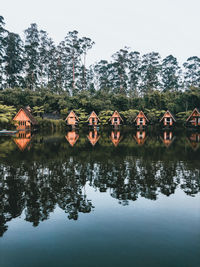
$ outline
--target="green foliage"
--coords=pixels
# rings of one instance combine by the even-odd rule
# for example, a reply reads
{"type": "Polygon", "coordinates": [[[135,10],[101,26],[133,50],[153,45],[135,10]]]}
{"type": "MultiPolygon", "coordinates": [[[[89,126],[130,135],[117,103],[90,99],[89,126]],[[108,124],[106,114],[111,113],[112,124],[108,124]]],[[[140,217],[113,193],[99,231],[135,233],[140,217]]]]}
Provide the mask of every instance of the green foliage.
{"type": "Polygon", "coordinates": [[[139,112],[139,110],[133,109],[129,109],[129,110],[121,112],[121,113],[125,119],[125,122],[128,124],[133,125],[134,123],[134,121],[139,112]]]}
{"type": "Polygon", "coordinates": [[[0,122],[3,123],[10,123],[16,112],[16,110],[13,106],[9,106],[0,104],[0,122]]]}
{"type": "Polygon", "coordinates": [[[105,125],[109,123],[109,120],[113,113],[113,111],[111,110],[104,110],[99,113],[99,118],[102,125],[105,125]]]}

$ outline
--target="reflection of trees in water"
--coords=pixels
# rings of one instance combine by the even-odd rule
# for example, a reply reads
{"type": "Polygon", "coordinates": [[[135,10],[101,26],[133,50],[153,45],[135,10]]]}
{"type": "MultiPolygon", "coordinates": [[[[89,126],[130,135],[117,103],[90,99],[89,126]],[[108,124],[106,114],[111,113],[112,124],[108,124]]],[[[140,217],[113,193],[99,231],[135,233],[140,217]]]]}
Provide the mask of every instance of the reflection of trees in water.
{"type": "Polygon", "coordinates": [[[200,190],[200,169],[196,167],[198,164],[179,161],[155,161],[129,156],[124,157],[114,156],[108,159],[104,158],[95,159],[92,157],[84,158],[72,156],[65,159],[33,161],[18,161],[15,165],[7,162],[0,165],[0,236],[7,230],[6,223],[12,219],[20,216],[25,210],[25,219],[37,226],[39,222],[47,219],[52,211],[58,206],[68,214],[68,218],[77,220],[80,213],[90,213],[93,207],[91,201],[88,200],[84,188],[87,182],[93,187],[97,189],[101,192],[106,192],[108,189],[111,196],[119,200],[120,205],[128,205],[129,200],[136,201],[140,196],[152,200],[156,200],[159,193],[169,196],[174,193],[178,186],[188,195],[195,196],[200,190]]]}

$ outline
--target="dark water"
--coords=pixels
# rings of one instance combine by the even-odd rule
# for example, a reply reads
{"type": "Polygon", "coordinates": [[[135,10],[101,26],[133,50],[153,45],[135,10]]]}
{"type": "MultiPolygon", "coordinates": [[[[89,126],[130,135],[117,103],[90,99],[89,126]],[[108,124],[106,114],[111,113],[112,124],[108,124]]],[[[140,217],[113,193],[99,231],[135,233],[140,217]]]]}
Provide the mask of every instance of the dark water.
{"type": "Polygon", "coordinates": [[[97,267],[101,266],[172,267],[200,267],[200,134],[191,132],[166,132],[100,131],[96,132],[45,133],[20,133],[15,137],[0,137],[0,267],[51,267],[78,266],[97,267]]]}

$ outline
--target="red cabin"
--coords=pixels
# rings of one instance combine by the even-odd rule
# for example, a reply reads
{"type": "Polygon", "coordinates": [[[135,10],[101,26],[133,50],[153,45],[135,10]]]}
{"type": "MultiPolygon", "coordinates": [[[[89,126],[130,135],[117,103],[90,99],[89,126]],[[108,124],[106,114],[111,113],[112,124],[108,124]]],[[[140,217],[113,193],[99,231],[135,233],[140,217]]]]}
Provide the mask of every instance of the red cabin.
{"type": "Polygon", "coordinates": [[[187,117],[186,123],[191,126],[196,126],[194,127],[199,126],[200,126],[200,112],[196,107],[188,118],[187,117]]]}
{"type": "Polygon", "coordinates": [[[88,119],[89,126],[97,126],[100,120],[99,119],[96,113],[93,111],[90,115],[88,119]]]}
{"type": "Polygon", "coordinates": [[[120,115],[118,111],[114,111],[114,112],[110,119],[111,123],[111,125],[116,126],[118,126],[122,124],[120,123],[124,121],[123,120],[120,115]]]}
{"type": "Polygon", "coordinates": [[[166,127],[172,127],[176,121],[176,120],[175,118],[169,110],[167,110],[163,116],[160,121],[160,123],[162,122],[165,128],[166,127]]]}
{"type": "Polygon", "coordinates": [[[14,138],[14,141],[18,147],[21,151],[24,151],[26,147],[27,147],[31,140],[31,133],[30,131],[28,132],[24,130],[23,131],[19,131],[16,135],[16,138],[14,138]]]}
{"type": "Polygon", "coordinates": [[[111,134],[111,140],[115,147],[117,147],[121,140],[122,139],[120,131],[112,131],[111,134]]]}
{"type": "Polygon", "coordinates": [[[73,127],[74,127],[78,124],[79,120],[78,116],[77,116],[73,110],[71,111],[70,112],[65,120],[67,123],[67,125],[69,125],[73,127]]]}
{"type": "Polygon", "coordinates": [[[23,129],[21,130],[25,129],[29,128],[29,130],[32,126],[36,126],[38,124],[36,120],[31,113],[31,111],[30,107],[25,107],[27,108],[21,108],[13,119],[13,120],[18,123],[16,123],[17,127],[18,130],[23,129]]]}
{"type": "Polygon", "coordinates": [[[75,132],[77,131],[71,131],[67,133],[66,137],[65,137],[71,146],[73,147],[77,141],[79,137],[79,135],[75,132]]]}
{"type": "Polygon", "coordinates": [[[100,137],[98,134],[98,131],[97,130],[93,130],[89,132],[88,138],[90,142],[92,145],[92,146],[96,146],[95,145],[98,141],[100,137]]]}
{"type": "Polygon", "coordinates": [[[137,126],[139,127],[143,127],[147,126],[147,122],[149,122],[149,121],[143,112],[144,111],[140,111],[138,115],[137,116],[134,121],[135,121],[137,126]]]}
{"type": "Polygon", "coordinates": [[[135,136],[134,137],[134,138],[138,144],[139,145],[143,145],[145,143],[146,139],[146,132],[144,131],[137,131],[135,136]]]}

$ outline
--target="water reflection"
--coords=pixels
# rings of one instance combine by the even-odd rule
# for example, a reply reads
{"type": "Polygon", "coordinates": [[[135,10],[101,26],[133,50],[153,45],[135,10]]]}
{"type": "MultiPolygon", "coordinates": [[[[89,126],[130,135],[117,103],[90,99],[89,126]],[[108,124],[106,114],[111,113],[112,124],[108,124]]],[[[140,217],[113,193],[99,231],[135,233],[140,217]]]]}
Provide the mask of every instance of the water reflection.
{"type": "Polygon", "coordinates": [[[117,147],[120,142],[122,138],[121,133],[119,130],[115,130],[111,132],[111,140],[115,147],[117,147]]]}
{"type": "Polygon", "coordinates": [[[173,143],[176,137],[174,135],[172,131],[165,131],[164,130],[163,135],[160,136],[161,139],[164,144],[167,148],[173,143]]]}
{"type": "Polygon", "coordinates": [[[31,140],[31,132],[29,131],[23,130],[21,131],[20,131],[17,133],[15,138],[14,139],[15,144],[16,144],[21,151],[24,151],[27,146],[29,150],[30,148],[30,146],[28,146],[31,140]]]}
{"type": "Polygon", "coordinates": [[[100,136],[97,129],[92,129],[94,130],[89,131],[89,133],[87,137],[88,137],[88,139],[92,145],[93,146],[95,146],[98,141],[100,137],[100,136]]]}
{"type": "Polygon", "coordinates": [[[200,142],[200,133],[191,133],[187,138],[193,150],[195,151],[199,148],[200,142]]]}
{"type": "Polygon", "coordinates": [[[146,132],[144,131],[137,131],[135,135],[134,134],[134,138],[138,144],[139,145],[143,145],[145,143],[147,136],[146,137],[146,132]]]}
{"type": "Polygon", "coordinates": [[[74,130],[67,132],[66,137],[67,140],[72,147],[73,147],[79,138],[79,137],[78,133],[74,130]]]}
{"type": "MultiPolygon", "coordinates": [[[[92,202],[87,196],[87,188],[92,187],[100,192],[107,192],[123,206],[142,197],[153,200],[158,199],[160,194],[171,196],[179,188],[189,196],[195,196],[200,190],[200,168],[199,164],[200,150],[196,146],[194,152],[190,147],[191,143],[199,144],[200,138],[199,133],[190,133],[186,140],[185,135],[178,135],[172,149],[166,150],[158,136],[149,134],[148,139],[145,131],[138,131],[134,134],[123,133],[119,131],[112,131],[101,136],[100,144],[93,149],[88,149],[88,138],[93,147],[98,141],[101,134],[96,129],[87,135],[82,133],[78,134],[74,131],[69,131],[64,139],[63,134],[56,134],[52,136],[45,136],[37,134],[31,139],[31,134],[22,132],[17,135],[14,140],[6,138],[0,139],[0,236],[7,230],[7,222],[25,213],[25,220],[36,226],[42,221],[47,220],[57,206],[66,212],[68,219],[77,220],[80,213],[89,213],[95,208],[92,202]],[[70,149],[65,139],[74,147],[70,149]],[[117,146],[121,140],[120,146],[116,150],[113,144],[117,146]],[[74,146],[78,138],[82,139],[74,146]],[[133,134],[137,144],[132,139],[133,134]],[[31,140],[31,149],[25,149],[30,147],[31,140]]],[[[168,147],[176,135],[171,132],[162,132],[163,141],[168,147]]]]}

